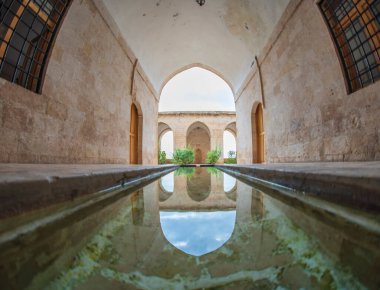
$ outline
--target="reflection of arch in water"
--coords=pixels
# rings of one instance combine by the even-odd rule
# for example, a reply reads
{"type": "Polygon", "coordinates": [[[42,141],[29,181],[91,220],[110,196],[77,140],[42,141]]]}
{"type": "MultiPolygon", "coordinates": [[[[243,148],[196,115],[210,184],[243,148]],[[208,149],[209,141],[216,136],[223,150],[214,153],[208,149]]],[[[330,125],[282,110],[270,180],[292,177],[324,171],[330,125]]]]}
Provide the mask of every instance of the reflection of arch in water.
{"type": "Polygon", "coordinates": [[[196,211],[181,212],[169,211],[160,211],[160,220],[162,233],[168,242],[176,248],[185,253],[194,256],[201,256],[212,252],[220,248],[230,240],[234,232],[236,221],[236,210],[231,211],[196,211]]]}
{"type": "Polygon", "coordinates": [[[195,171],[194,175],[188,178],[187,179],[187,192],[190,198],[195,201],[199,202],[204,200],[207,199],[210,194],[211,190],[211,175],[210,173],[204,174],[202,174],[202,168],[196,168],[195,171]]]}
{"type": "Polygon", "coordinates": [[[195,163],[205,163],[206,159],[207,152],[211,149],[210,140],[210,131],[208,127],[204,123],[200,122],[194,122],[187,130],[186,138],[187,142],[187,146],[192,147],[195,152],[195,163]]]}
{"type": "Polygon", "coordinates": [[[264,196],[262,192],[254,188],[252,188],[252,196],[251,211],[251,215],[254,220],[260,220],[264,218],[265,213],[264,200],[264,196]]]}
{"type": "Polygon", "coordinates": [[[159,201],[162,202],[168,199],[173,195],[174,189],[174,172],[172,172],[162,177],[161,178],[159,182],[160,191],[159,194],[159,201]]]}
{"type": "Polygon", "coordinates": [[[231,200],[236,201],[237,189],[237,179],[225,173],[223,173],[223,185],[224,191],[227,197],[231,200]]]}

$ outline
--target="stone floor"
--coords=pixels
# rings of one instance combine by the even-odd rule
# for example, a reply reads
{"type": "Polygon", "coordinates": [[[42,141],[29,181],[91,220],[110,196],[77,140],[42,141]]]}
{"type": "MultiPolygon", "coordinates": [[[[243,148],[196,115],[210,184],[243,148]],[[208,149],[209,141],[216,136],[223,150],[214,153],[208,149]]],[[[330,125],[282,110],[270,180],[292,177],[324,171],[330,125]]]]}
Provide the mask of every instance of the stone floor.
{"type": "Polygon", "coordinates": [[[292,163],[270,164],[242,165],[222,165],[218,166],[223,170],[247,181],[281,185],[293,189],[297,190],[342,204],[368,209],[380,210],[380,162],[332,162],[310,163],[292,163]]]}
{"type": "Polygon", "coordinates": [[[177,167],[173,165],[153,166],[129,165],[72,165],[50,164],[0,164],[0,218],[21,213],[27,211],[52,205],[53,204],[75,199],[113,187],[123,185],[128,182],[146,182],[151,179],[156,175],[163,174],[168,171],[173,170],[177,167]]]}

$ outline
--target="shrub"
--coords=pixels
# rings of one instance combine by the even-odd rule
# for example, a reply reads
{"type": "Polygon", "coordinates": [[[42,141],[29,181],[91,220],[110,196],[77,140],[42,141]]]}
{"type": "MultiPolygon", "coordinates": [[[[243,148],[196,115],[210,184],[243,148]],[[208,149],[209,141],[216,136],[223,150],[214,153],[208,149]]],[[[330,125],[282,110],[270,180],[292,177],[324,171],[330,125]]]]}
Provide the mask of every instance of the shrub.
{"type": "Polygon", "coordinates": [[[177,169],[174,173],[175,176],[186,176],[190,179],[195,173],[195,168],[193,167],[181,167],[177,169]]]}
{"type": "Polygon", "coordinates": [[[164,151],[159,150],[158,155],[158,163],[161,164],[166,164],[166,152],[164,151]]]}
{"type": "Polygon", "coordinates": [[[193,149],[189,147],[185,147],[187,148],[179,149],[175,149],[173,156],[173,163],[176,164],[182,165],[189,164],[193,163],[195,158],[195,154],[193,149]]]}
{"type": "Polygon", "coordinates": [[[230,164],[235,164],[237,163],[236,156],[236,151],[232,151],[232,150],[228,152],[228,157],[225,161],[225,163],[230,164]]]}
{"type": "Polygon", "coordinates": [[[207,172],[212,175],[219,176],[220,176],[222,172],[218,169],[215,167],[207,167],[207,172]]]}
{"type": "Polygon", "coordinates": [[[206,162],[209,164],[215,164],[219,159],[221,155],[221,149],[217,148],[218,149],[211,150],[207,153],[206,162]]]}

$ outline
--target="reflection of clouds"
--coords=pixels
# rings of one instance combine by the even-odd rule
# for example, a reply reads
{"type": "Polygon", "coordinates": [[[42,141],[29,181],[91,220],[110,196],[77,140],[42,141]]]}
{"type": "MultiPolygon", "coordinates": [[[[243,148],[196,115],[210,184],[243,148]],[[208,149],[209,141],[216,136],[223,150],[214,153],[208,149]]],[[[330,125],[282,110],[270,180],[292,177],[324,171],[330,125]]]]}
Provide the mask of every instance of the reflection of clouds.
{"type": "Polygon", "coordinates": [[[232,190],[236,184],[236,178],[233,177],[225,173],[223,173],[224,185],[224,192],[228,192],[232,190]]]}
{"type": "Polygon", "coordinates": [[[183,248],[188,246],[188,241],[180,241],[173,244],[173,245],[178,248],[184,247],[183,248]]]}
{"type": "Polygon", "coordinates": [[[177,248],[188,254],[195,256],[200,256],[214,251],[223,245],[231,236],[234,229],[236,215],[236,211],[199,212],[178,212],[160,211],[161,228],[167,240],[177,248]]]}
{"type": "Polygon", "coordinates": [[[161,178],[161,182],[162,186],[163,187],[165,191],[169,192],[173,192],[174,190],[174,172],[171,172],[161,178]]]}

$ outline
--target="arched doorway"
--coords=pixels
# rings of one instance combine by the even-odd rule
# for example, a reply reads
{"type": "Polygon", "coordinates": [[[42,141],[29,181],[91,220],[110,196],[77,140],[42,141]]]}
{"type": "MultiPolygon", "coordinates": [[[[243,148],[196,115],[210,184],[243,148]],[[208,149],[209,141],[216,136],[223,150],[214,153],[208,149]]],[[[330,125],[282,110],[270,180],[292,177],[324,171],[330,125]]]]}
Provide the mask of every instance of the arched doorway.
{"type": "Polygon", "coordinates": [[[187,146],[191,147],[194,149],[195,153],[195,163],[198,164],[204,163],[206,162],[207,152],[210,151],[210,133],[208,127],[204,124],[200,122],[195,122],[197,123],[192,124],[187,131],[187,146]]]}
{"type": "Polygon", "coordinates": [[[142,162],[142,152],[141,148],[142,144],[142,117],[141,115],[136,104],[132,103],[131,107],[130,118],[130,134],[129,132],[130,140],[130,164],[141,164],[142,162]]]}
{"type": "Polygon", "coordinates": [[[227,125],[224,132],[223,133],[223,154],[224,162],[227,163],[236,163],[236,157],[237,159],[236,152],[236,122],[234,122],[227,125]]]}
{"type": "Polygon", "coordinates": [[[263,120],[263,108],[261,103],[260,102],[257,106],[252,109],[251,122],[252,120],[252,137],[253,159],[253,163],[264,163],[265,161],[265,149],[264,138],[265,136],[263,120]]]}
{"type": "Polygon", "coordinates": [[[165,152],[167,162],[171,163],[170,162],[173,157],[174,147],[174,139],[173,132],[169,125],[165,123],[161,122],[159,122],[158,127],[158,138],[159,150],[165,152]]]}

